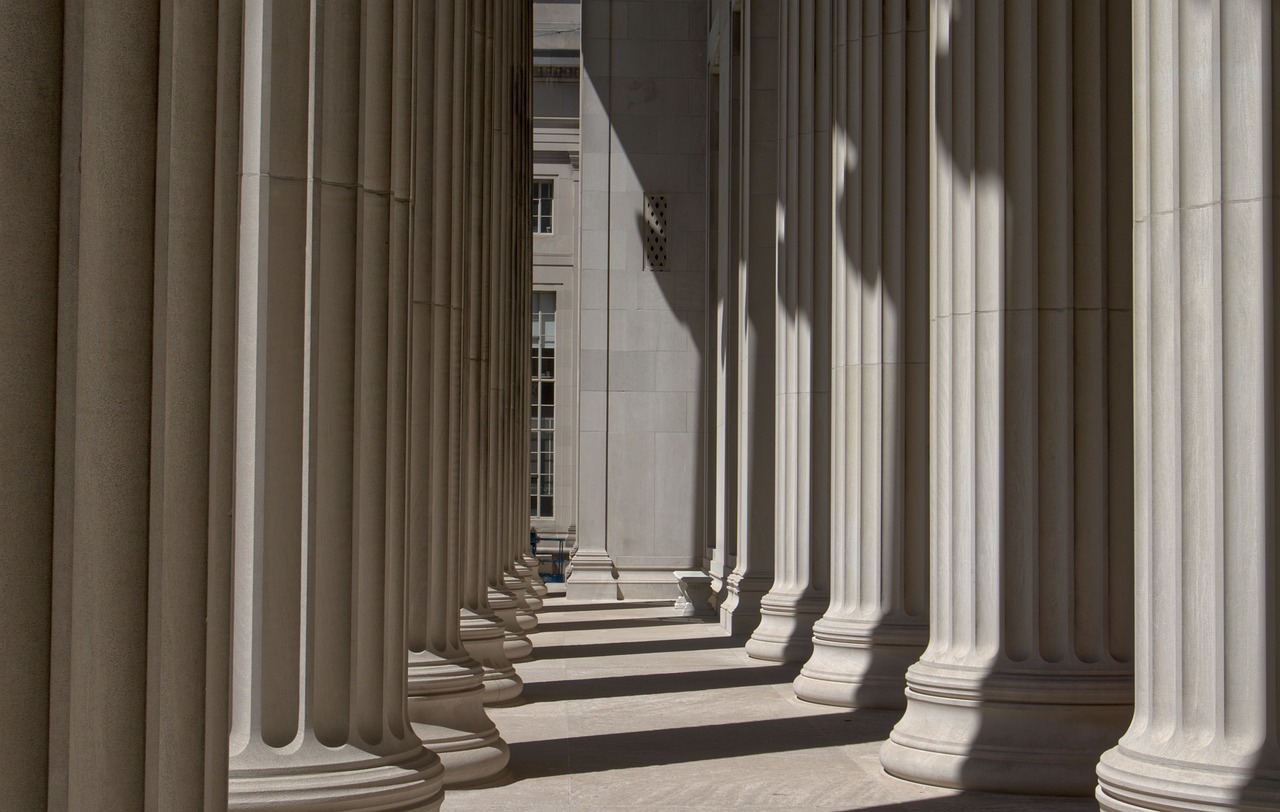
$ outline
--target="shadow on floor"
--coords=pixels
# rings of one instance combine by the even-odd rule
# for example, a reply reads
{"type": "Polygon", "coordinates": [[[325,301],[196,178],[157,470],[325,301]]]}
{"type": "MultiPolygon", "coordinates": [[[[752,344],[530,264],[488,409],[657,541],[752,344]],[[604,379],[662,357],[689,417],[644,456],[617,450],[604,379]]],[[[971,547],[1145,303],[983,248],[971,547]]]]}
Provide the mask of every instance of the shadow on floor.
{"type": "Polygon", "coordinates": [[[510,765],[512,782],[535,778],[647,767],[805,750],[878,741],[885,738],[897,717],[895,712],[862,711],[673,728],[582,736],[564,739],[512,743],[510,765]]]}
{"type": "Polygon", "coordinates": [[[629,642],[564,645],[553,644],[536,647],[530,660],[553,660],[592,657],[601,657],[668,652],[739,648],[745,643],[742,639],[726,637],[705,637],[692,639],[681,638],[660,640],[645,640],[629,642]]]}
{"type": "Polygon", "coordinates": [[[945,812],[1021,812],[1025,810],[1048,809],[1054,812],[1081,812],[1098,809],[1096,802],[1086,798],[1075,799],[1043,796],[1002,795],[993,793],[961,792],[953,796],[905,801],[896,803],[854,807],[847,808],[841,812],[945,812]]]}
{"type": "Polygon", "coordinates": [[[662,673],[542,682],[526,682],[521,698],[530,702],[596,699],[669,693],[678,693],[791,683],[800,671],[800,664],[782,664],[677,673],[662,673]]]}
{"type": "MultiPolygon", "coordinates": [[[[606,630],[628,628],[671,626],[676,623],[690,623],[689,619],[673,617],[671,618],[630,618],[619,620],[589,620],[540,623],[539,628],[546,631],[564,632],[573,631],[606,630]]],[[[703,622],[707,625],[716,625],[715,618],[705,621],[691,621],[695,625],[703,622]]]]}
{"type": "Polygon", "coordinates": [[[568,604],[560,603],[565,600],[564,595],[544,598],[544,608],[538,613],[547,612],[552,613],[574,611],[614,611],[622,609],[650,609],[660,607],[669,607],[673,606],[673,600],[641,601],[604,601],[588,603],[568,604]]]}

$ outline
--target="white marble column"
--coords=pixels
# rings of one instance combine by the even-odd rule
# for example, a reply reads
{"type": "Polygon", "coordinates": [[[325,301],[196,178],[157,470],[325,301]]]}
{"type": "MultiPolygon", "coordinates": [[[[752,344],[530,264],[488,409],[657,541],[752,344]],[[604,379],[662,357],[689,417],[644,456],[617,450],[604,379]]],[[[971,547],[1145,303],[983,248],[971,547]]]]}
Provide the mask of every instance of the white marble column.
{"type": "Polygon", "coordinates": [[[794,684],[800,699],[845,707],[904,707],[905,671],[922,653],[928,636],[928,448],[926,431],[928,416],[928,0],[863,0],[837,5],[835,24],[835,256],[832,266],[832,387],[831,604],[814,627],[814,652],[794,684]]]}
{"type": "Polygon", "coordinates": [[[388,462],[404,452],[388,445],[388,366],[390,107],[394,17],[392,4],[309,7],[252,2],[246,7],[243,127],[236,481],[229,807],[238,808],[431,809],[442,799],[441,761],[424,747],[407,721],[405,687],[403,536],[387,533],[396,526],[386,488],[388,462]]]}
{"type": "Polygon", "coordinates": [[[726,580],[725,600],[720,607],[721,625],[734,636],[748,635],[759,624],[761,600],[773,583],[774,474],[774,346],[777,190],[778,186],[778,0],[745,0],[742,7],[740,70],[741,100],[739,129],[743,140],[739,187],[738,263],[732,270],[735,276],[736,418],[736,469],[732,486],[736,513],[734,565],[726,580]]]}
{"type": "Polygon", "coordinates": [[[935,0],[930,28],[934,122],[931,134],[930,337],[930,503],[931,577],[929,646],[907,675],[907,709],[880,755],[889,774],[915,781],[962,788],[1046,794],[1089,794],[1097,756],[1120,736],[1131,713],[1132,404],[1130,291],[1129,32],[1125,4],[1079,2],[987,4],[968,0],[935,0]]]}
{"type": "Polygon", "coordinates": [[[826,608],[830,518],[830,425],[832,220],[829,215],[833,189],[832,152],[833,0],[782,0],[778,39],[780,55],[779,100],[780,134],[776,288],[775,427],[775,579],[761,603],[761,620],[745,647],[753,658],[777,661],[804,661],[811,655],[811,628],[826,608]]]}
{"type": "Polygon", "coordinates": [[[1104,811],[1280,809],[1280,674],[1277,670],[1276,444],[1277,301],[1273,242],[1276,225],[1275,124],[1280,16],[1270,1],[1227,0],[1219,4],[1134,3],[1134,271],[1136,472],[1136,601],[1135,712],[1129,731],[1100,759],[1097,798],[1104,811]]]}

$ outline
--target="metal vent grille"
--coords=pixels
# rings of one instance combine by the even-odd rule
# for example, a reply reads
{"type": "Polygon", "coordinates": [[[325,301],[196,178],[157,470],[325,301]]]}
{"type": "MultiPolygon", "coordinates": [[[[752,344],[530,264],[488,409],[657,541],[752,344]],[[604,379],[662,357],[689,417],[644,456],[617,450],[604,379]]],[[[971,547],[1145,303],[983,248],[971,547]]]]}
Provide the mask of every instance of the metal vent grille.
{"type": "Polygon", "coordinates": [[[645,270],[652,271],[670,271],[668,256],[667,222],[668,210],[667,196],[662,194],[645,194],[645,226],[644,230],[645,270]]]}

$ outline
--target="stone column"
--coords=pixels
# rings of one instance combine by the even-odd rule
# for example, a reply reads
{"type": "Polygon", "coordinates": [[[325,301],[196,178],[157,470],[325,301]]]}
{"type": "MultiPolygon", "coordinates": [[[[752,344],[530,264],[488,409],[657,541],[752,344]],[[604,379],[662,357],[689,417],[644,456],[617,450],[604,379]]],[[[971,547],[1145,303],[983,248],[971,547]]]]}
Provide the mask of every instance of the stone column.
{"type": "Polygon", "coordinates": [[[710,157],[716,161],[712,234],[715,241],[714,265],[709,276],[710,302],[715,303],[708,345],[716,349],[705,362],[713,400],[708,437],[704,440],[714,461],[708,474],[712,486],[709,536],[711,555],[703,562],[712,580],[711,591],[719,605],[727,598],[727,579],[735,564],[738,531],[737,484],[738,453],[737,444],[738,306],[738,269],[741,246],[738,239],[742,158],[741,99],[742,52],[741,41],[741,9],[735,10],[729,0],[716,0],[713,25],[718,34],[718,52],[714,57],[719,72],[710,76],[717,108],[710,111],[717,119],[714,125],[715,146],[710,157]]]}
{"type": "MultiPolygon", "coordinates": [[[[619,600],[618,575],[608,546],[610,499],[610,394],[607,370],[607,351],[609,347],[611,274],[609,257],[600,251],[580,250],[580,359],[583,368],[579,370],[578,497],[578,541],[566,580],[566,597],[575,600],[619,600]]],[[[624,27],[627,7],[604,0],[583,0],[582,5],[582,70],[580,123],[582,152],[608,155],[608,165],[612,165],[612,81],[589,81],[590,73],[610,75],[614,26],[624,27]]],[[[592,244],[610,246],[610,181],[606,175],[595,176],[584,170],[581,199],[582,211],[605,212],[606,216],[590,223],[584,216],[579,241],[581,249],[592,244]]]]}
{"type": "Polygon", "coordinates": [[[745,647],[753,658],[778,661],[805,661],[811,653],[811,627],[826,608],[830,506],[830,357],[832,222],[829,213],[833,190],[832,154],[833,0],[782,0],[778,38],[780,57],[779,109],[781,128],[776,286],[775,539],[775,581],[761,604],[761,621],[745,647]]]}
{"type": "Polygon", "coordinates": [[[485,275],[484,305],[485,337],[482,347],[482,381],[485,407],[482,451],[483,481],[481,497],[488,603],[505,625],[504,650],[510,660],[520,660],[532,654],[532,646],[519,619],[519,605],[514,590],[523,588],[523,582],[505,573],[508,556],[505,516],[512,502],[502,486],[506,479],[505,426],[510,417],[508,381],[505,368],[510,355],[506,346],[512,333],[506,302],[510,271],[505,261],[512,236],[507,226],[509,213],[502,192],[503,179],[508,170],[505,153],[510,126],[511,77],[508,41],[511,5],[484,0],[484,28],[486,107],[484,114],[484,162],[482,180],[480,222],[490,226],[491,234],[481,242],[481,266],[485,275]]]}
{"type": "Polygon", "coordinates": [[[1239,0],[1213,4],[1134,3],[1134,268],[1136,477],[1136,602],[1135,713],[1127,734],[1100,759],[1097,798],[1104,811],[1280,809],[1280,675],[1277,671],[1276,451],[1277,307],[1273,241],[1276,228],[1275,126],[1280,16],[1271,3],[1239,0]]]}
{"type": "Polygon", "coordinates": [[[459,459],[461,311],[451,305],[462,278],[455,234],[464,222],[454,204],[462,152],[465,96],[455,91],[467,67],[467,14],[461,1],[442,0],[433,14],[417,15],[416,44],[414,163],[421,168],[410,176],[407,160],[397,181],[414,190],[409,351],[408,474],[409,605],[408,610],[409,684],[409,715],[418,736],[442,759],[446,787],[491,779],[505,768],[510,752],[483,708],[483,668],[467,653],[460,636],[458,608],[460,602],[459,491],[456,485],[459,459]]]}
{"type": "Polygon", "coordinates": [[[77,170],[75,187],[63,197],[62,207],[76,209],[66,224],[59,324],[59,381],[53,589],[50,718],[50,809],[140,808],[144,803],[147,779],[148,614],[153,327],[157,172],[157,87],[159,68],[159,9],[157,3],[135,0],[110,10],[89,4],[71,10],[66,37],[69,57],[64,78],[64,123],[64,146],[77,170]]]}
{"type": "Polygon", "coordinates": [[[736,475],[733,482],[736,522],[734,566],[726,581],[726,597],[720,608],[721,625],[734,636],[748,635],[759,624],[761,600],[773,583],[774,473],[774,343],[778,158],[778,0],[744,0],[741,21],[741,103],[739,128],[743,139],[740,186],[739,260],[735,268],[736,416],[736,475]]]}
{"type": "Polygon", "coordinates": [[[441,763],[417,738],[407,720],[405,694],[403,535],[393,537],[384,471],[404,450],[388,447],[388,268],[390,110],[394,15],[391,4],[324,6],[313,20],[308,6],[252,3],[246,7],[236,474],[236,514],[229,807],[244,808],[341,804],[344,808],[437,809],[442,797],[441,763]]]}
{"type": "Polygon", "coordinates": [[[495,463],[495,488],[501,504],[496,516],[496,536],[498,564],[502,584],[516,602],[516,624],[521,634],[534,630],[538,624],[534,612],[542,606],[541,599],[530,591],[529,572],[516,546],[523,537],[527,519],[523,485],[528,480],[523,438],[527,430],[528,408],[518,409],[521,392],[527,390],[528,346],[519,292],[525,283],[520,248],[523,240],[531,240],[531,234],[516,215],[526,213],[525,195],[515,196],[514,189],[524,173],[516,162],[523,157],[522,138],[528,124],[523,98],[529,94],[529,74],[522,71],[524,52],[531,54],[532,40],[521,41],[523,6],[499,4],[500,24],[495,45],[499,69],[497,80],[503,95],[497,107],[498,121],[494,175],[501,248],[496,258],[498,323],[501,327],[494,373],[502,398],[495,433],[499,440],[495,463]]]}
{"type": "Polygon", "coordinates": [[[6,131],[0,143],[0,239],[6,248],[0,259],[0,448],[0,513],[6,522],[5,541],[0,546],[0,611],[7,620],[0,632],[0,733],[11,745],[0,763],[0,785],[6,786],[6,801],[23,810],[48,808],[51,614],[54,530],[55,417],[58,362],[60,160],[63,48],[63,11],[60,3],[37,6],[12,5],[0,10],[0,109],[6,110],[6,131]]]}
{"type": "Polygon", "coordinates": [[[832,268],[833,311],[831,605],[814,627],[814,652],[794,684],[799,698],[844,707],[904,707],[905,670],[921,655],[928,637],[928,444],[924,428],[928,419],[928,1],[864,0],[835,6],[835,256],[832,268]]]}
{"type": "MultiPolygon", "coordinates": [[[[510,177],[514,185],[510,195],[513,205],[511,227],[515,242],[513,291],[511,295],[512,325],[521,325],[529,320],[532,291],[532,233],[525,225],[531,215],[531,199],[520,190],[531,186],[533,170],[532,133],[532,14],[518,14],[511,47],[516,52],[514,85],[519,91],[514,98],[510,177]]],[[[511,542],[515,570],[527,583],[524,596],[525,605],[530,612],[540,611],[548,591],[539,574],[539,562],[532,554],[528,543],[529,513],[525,505],[528,483],[528,449],[530,402],[530,365],[525,329],[515,329],[512,339],[512,380],[515,416],[512,425],[511,464],[513,497],[511,521],[511,542]]]]}
{"type": "MultiPolygon", "coordinates": [[[[466,70],[460,92],[465,108],[465,194],[458,198],[465,207],[460,250],[465,269],[461,294],[463,332],[462,367],[462,444],[461,459],[463,574],[461,598],[461,634],[467,649],[485,668],[486,703],[509,701],[518,696],[523,686],[505,651],[506,626],[490,604],[489,574],[493,555],[485,502],[488,489],[486,443],[488,436],[486,418],[489,399],[486,352],[490,277],[484,247],[490,235],[486,218],[486,179],[490,170],[488,148],[492,116],[491,86],[488,80],[490,8],[486,3],[468,4],[466,70]]],[[[510,608],[514,618],[514,601],[510,608]]]]}
{"type": "Polygon", "coordinates": [[[929,646],[907,675],[907,710],[882,751],[882,764],[894,776],[943,786],[1041,794],[1089,794],[1097,755],[1118,738],[1131,714],[1132,404],[1130,290],[1129,70],[1127,5],[1086,2],[992,4],[935,0],[930,24],[934,123],[931,135],[930,488],[931,577],[929,646]]]}

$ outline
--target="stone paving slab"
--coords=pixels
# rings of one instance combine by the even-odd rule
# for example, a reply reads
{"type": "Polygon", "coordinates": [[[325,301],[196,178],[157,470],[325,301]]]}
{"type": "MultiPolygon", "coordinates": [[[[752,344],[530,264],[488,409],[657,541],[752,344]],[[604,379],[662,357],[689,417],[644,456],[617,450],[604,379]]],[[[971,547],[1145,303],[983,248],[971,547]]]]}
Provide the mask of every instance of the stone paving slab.
{"type": "Polygon", "coordinates": [[[1092,801],[953,792],[892,779],[880,769],[877,753],[897,717],[897,712],[840,710],[799,701],[790,687],[799,667],[754,661],[716,623],[679,621],[666,602],[573,603],[550,595],[533,638],[535,655],[516,665],[527,687],[517,702],[489,710],[512,750],[511,765],[503,781],[483,789],[449,790],[443,808],[447,812],[470,810],[742,810],[916,810],[923,812],[1011,812],[1025,809],[1072,812],[1097,809],[1092,801]]]}

